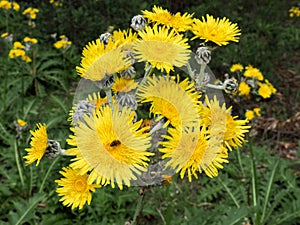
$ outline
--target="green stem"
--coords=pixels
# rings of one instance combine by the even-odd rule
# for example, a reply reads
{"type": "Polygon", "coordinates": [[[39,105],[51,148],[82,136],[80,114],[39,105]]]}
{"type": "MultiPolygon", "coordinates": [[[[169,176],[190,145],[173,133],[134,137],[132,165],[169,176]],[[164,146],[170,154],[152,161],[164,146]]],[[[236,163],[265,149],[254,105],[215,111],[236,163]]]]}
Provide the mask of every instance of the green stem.
{"type": "Polygon", "coordinates": [[[196,82],[197,84],[197,88],[201,88],[202,83],[201,85],[203,79],[206,66],[206,64],[200,64],[200,70],[198,78],[196,82]]]}
{"type": "Polygon", "coordinates": [[[20,154],[18,148],[17,140],[15,140],[14,144],[15,154],[15,158],[16,162],[19,175],[22,187],[24,188],[24,178],[22,168],[20,162],[20,154]]]}
{"type": "Polygon", "coordinates": [[[137,218],[140,214],[143,208],[143,203],[145,195],[145,188],[142,188],[142,193],[140,193],[140,194],[137,205],[133,219],[131,223],[131,225],[136,225],[137,223],[137,218]]]}
{"type": "MultiPolygon", "coordinates": [[[[144,83],[149,75],[152,73],[153,69],[152,65],[150,63],[147,68],[145,70],[144,76],[141,81],[142,82],[139,82],[140,85],[144,83]]],[[[137,93],[138,89],[136,89],[135,94],[137,93]]]]}
{"type": "Polygon", "coordinates": [[[114,111],[114,109],[112,101],[112,93],[111,89],[106,89],[105,92],[108,99],[109,106],[113,109],[111,110],[114,111]]]}
{"type": "Polygon", "coordinates": [[[206,84],[206,87],[214,89],[222,90],[225,88],[221,85],[216,85],[210,84],[206,84]]]}
{"type": "Polygon", "coordinates": [[[242,176],[245,177],[244,168],[243,168],[240,154],[240,150],[239,149],[235,152],[237,152],[237,157],[240,168],[241,173],[242,171],[242,176]]]}
{"type": "Polygon", "coordinates": [[[167,185],[166,188],[166,200],[167,204],[166,217],[166,225],[170,225],[171,223],[171,211],[170,196],[170,191],[169,186],[171,185],[167,185]]]}
{"type": "Polygon", "coordinates": [[[59,159],[61,157],[56,157],[58,158],[55,158],[48,169],[47,173],[46,174],[43,179],[42,183],[39,189],[39,193],[41,193],[43,191],[45,183],[49,175],[51,170],[52,170],[53,167],[59,159]]]}
{"type": "Polygon", "coordinates": [[[187,64],[187,68],[189,76],[193,79],[191,80],[195,80],[195,72],[192,68],[189,62],[187,64]]]}

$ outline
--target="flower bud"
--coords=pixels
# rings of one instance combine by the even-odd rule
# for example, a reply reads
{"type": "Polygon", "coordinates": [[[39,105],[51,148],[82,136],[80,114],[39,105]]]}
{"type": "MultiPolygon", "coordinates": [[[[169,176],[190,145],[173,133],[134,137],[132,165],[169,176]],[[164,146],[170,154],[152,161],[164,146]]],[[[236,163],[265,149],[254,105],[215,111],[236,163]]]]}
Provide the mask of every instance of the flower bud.
{"type": "Polygon", "coordinates": [[[48,159],[53,159],[60,155],[61,153],[61,148],[59,142],[58,142],[54,140],[50,140],[49,138],[48,143],[48,147],[46,149],[45,153],[45,157],[48,159]]]}
{"type": "Polygon", "coordinates": [[[131,21],[131,26],[134,30],[138,31],[139,30],[143,30],[144,28],[147,24],[147,22],[145,18],[141,15],[137,15],[133,17],[131,21]]]}
{"type": "Polygon", "coordinates": [[[195,58],[198,63],[201,64],[208,64],[210,62],[211,58],[211,52],[206,46],[202,45],[199,45],[201,46],[197,48],[199,49],[197,49],[195,58]]]}
{"type": "Polygon", "coordinates": [[[120,72],[121,77],[125,78],[126,79],[134,79],[134,78],[136,74],[135,68],[132,66],[129,67],[129,68],[120,72]]]}
{"type": "Polygon", "coordinates": [[[104,43],[104,45],[107,45],[109,41],[109,40],[111,37],[112,36],[111,33],[105,32],[107,33],[104,33],[99,36],[100,42],[104,43]]]}
{"type": "Polygon", "coordinates": [[[88,116],[92,115],[92,112],[94,108],[95,110],[95,105],[86,100],[82,100],[77,103],[76,108],[73,115],[72,120],[75,125],[77,125],[79,121],[84,122],[84,115],[88,115],[88,116]]]}

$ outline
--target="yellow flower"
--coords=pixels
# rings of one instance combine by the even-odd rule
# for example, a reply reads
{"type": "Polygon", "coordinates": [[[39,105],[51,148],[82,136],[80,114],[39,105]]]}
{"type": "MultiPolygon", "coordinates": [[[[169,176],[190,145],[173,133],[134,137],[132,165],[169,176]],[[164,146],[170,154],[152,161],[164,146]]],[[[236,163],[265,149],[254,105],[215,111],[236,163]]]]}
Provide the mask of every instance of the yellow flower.
{"type": "Polygon", "coordinates": [[[240,95],[243,95],[248,96],[250,92],[251,88],[250,87],[246,82],[242,81],[239,85],[238,90],[240,95]]]}
{"type": "Polygon", "coordinates": [[[250,121],[251,120],[253,119],[255,115],[254,116],[254,111],[250,110],[247,110],[245,114],[246,119],[250,121]]]}
{"type": "Polygon", "coordinates": [[[22,43],[17,41],[18,42],[14,42],[13,45],[13,49],[24,49],[25,47],[22,43]]]}
{"type": "Polygon", "coordinates": [[[60,172],[64,177],[59,180],[55,180],[55,181],[60,187],[56,189],[56,191],[61,198],[60,201],[62,201],[63,205],[68,207],[72,206],[72,210],[76,208],[82,209],[86,202],[89,206],[92,200],[92,196],[91,192],[95,192],[95,189],[100,187],[100,185],[94,184],[89,184],[88,181],[88,175],[86,174],[81,174],[79,170],[73,169],[69,167],[64,167],[60,172]]]}
{"type": "Polygon", "coordinates": [[[272,92],[272,94],[275,94],[277,91],[275,87],[274,89],[274,87],[266,78],[265,81],[267,85],[268,85],[272,92]]]}
{"type": "Polygon", "coordinates": [[[160,143],[164,148],[159,148],[159,151],[163,153],[162,159],[169,159],[166,164],[166,167],[170,166],[171,168],[176,170],[176,174],[180,172],[180,176],[182,179],[187,171],[187,176],[190,182],[192,181],[192,176],[198,178],[197,172],[202,173],[203,170],[210,178],[214,177],[218,175],[218,168],[223,168],[222,163],[227,162],[228,155],[225,147],[216,139],[210,139],[206,134],[205,128],[200,130],[196,128],[192,128],[184,131],[180,129],[170,128],[168,130],[169,135],[164,136],[165,139],[166,140],[160,143]]]}
{"type": "Polygon", "coordinates": [[[26,165],[30,165],[31,164],[35,161],[37,161],[36,166],[38,166],[41,160],[45,153],[48,146],[48,137],[46,129],[46,124],[42,124],[41,123],[37,124],[37,126],[38,129],[34,131],[31,130],[30,133],[32,134],[31,143],[30,141],[31,148],[24,149],[26,150],[28,154],[22,158],[26,159],[26,165]]]}
{"type": "Polygon", "coordinates": [[[11,9],[11,3],[9,1],[5,0],[1,0],[0,4],[0,8],[9,9],[11,9]]]}
{"type": "Polygon", "coordinates": [[[165,125],[166,126],[170,123],[175,127],[182,127],[191,126],[195,125],[195,122],[198,123],[198,107],[200,95],[193,89],[193,84],[189,84],[188,79],[186,79],[179,84],[179,81],[175,82],[171,77],[154,76],[152,77],[148,77],[148,80],[138,88],[137,97],[141,103],[147,102],[151,103],[150,113],[153,113],[156,117],[158,114],[157,120],[164,118],[168,120],[165,125]]]}
{"type": "Polygon", "coordinates": [[[39,41],[35,38],[25,37],[24,40],[24,42],[29,42],[33,44],[39,43],[37,42],[39,41]]]}
{"type": "Polygon", "coordinates": [[[269,85],[260,83],[257,84],[261,87],[258,90],[258,94],[265,99],[268,98],[270,98],[272,94],[272,90],[269,85]]]}
{"type": "Polygon", "coordinates": [[[184,32],[190,29],[193,22],[193,14],[184,13],[182,16],[178,11],[175,15],[166,10],[161,7],[154,6],[152,10],[153,12],[148,11],[146,10],[142,11],[144,17],[148,19],[150,21],[148,22],[153,22],[157,24],[161,24],[169,28],[171,27],[175,29],[176,31],[180,32],[184,32]]]}
{"type": "Polygon", "coordinates": [[[224,45],[228,45],[229,41],[237,42],[239,41],[239,37],[241,34],[240,30],[237,25],[236,23],[231,23],[225,16],[222,20],[218,18],[216,19],[212,17],[214,16],[206,15],[206,22],[204,16],[202,17],[202,21],[198,19],[194,19],[194,23],[192,28],[191,30],[196,36],[192,38],[192,40],[196,38],[204,39],[206,41],[204,42],[210,41],[215,43],[220,46],[224,45]]]}
{"type": "Polygon", "coordinates": [[[93,95],[89,94],[87,98],[86,99],[86,100],[95,105],[96,109],[96,110],[100,109],[100,107],[104,106],[105,103],[109,103],[108,102],[107,96],[102,98],[100,94],[100,92],[95,93],[94,91],[93,95]]]}
{"type": "Polygon", "coordinates": [[[29,56],[25,55],[22,55],[21,57],[23,61],[27,62],[29,62],[27,63],[32,62],[32,60],[29,56]]]}
{"type": "Polygon", "coordinates": [[[4,38],[8,36],[9,34],[10,33],[6,32],[1,34],[1,38],[4,38]]]}
{"type": "Polygon", "coordinates": [[[16,11],[19,11],[20,10],[20,6],[17,2],[13,2],[12,4],[12,8],[16,11]]]}
{"type": "Polygon", "coordinates": [[[253,110],[256,115],[256,116],[261,117],[260,109],[261,110],[260,108],[254,108],[253,110]]]}
{"type": "Polygon", "coordinates": [[[245,133],[249,132],[250,126],[246,126],[247,120],[237,120],[237,116],[230,116],[231,106],[227,110],[224,102],[221,108],[220,104],[215,95],[213,100],[209,100],[206,96],[205,102],[206,100],[207,107],[203,107],[200,113],[201,117],[201,124],[208,128],[212,138],[222,139],[226,147],[231,151],[233,146],[233,148],[241,147],[244,141],[245,133]]]}
{"type": "Polygon", "coordinates": [[[20,127],[22,127],[26,126],[27,122],[21,119],[18,119],[17,122],[20,127]]]}
{"type": "Polygon", "coordinates": [[[22,14],[24,15],[28,15],[30,19],[36,19],[36,16],[39,11],[39,9],[30,7],[26,9],[25,9],[22,14]]]}
{"type": "Polygon", "coordinates": [[[136,88],[138,84],[138,83],[133,80],[135,79],[128,79],[116,77],[115,82],[112,87],[112,89],[115,93],[122,92],[128,92],[136,88]]]}
{"type": "Polygon", "coordinates": [[[72,43],[72,42],[68,40],[63,39],[61,40],[60,40],[54,43],[54,47],[58,49],[62,48],[65,49],[69,47],[72,43]]]}
{"type": "Polygon", "coordinates": [[[132,33],[132,30],[130,29],[121,31],[123,30],[114,31],[112,35],[112,39],[113,41],[116,45],[116,47],[120,47],[122,50],[126,50],[131,49],[132,45],[136,40],[137,42],[137,33],[132,33]]]}
{"type": "Polygon", "coordinates": [[[230,72],[242,71],[244,68],[241,64],[233,64],[230,69],[230,72]]]}
{"type": "Polygon", "coordinates": [[[20,49],[11,49],[9,52],[9,57],[11,58],[22,57],[26,55],[26,52],[24,50],[20,49]]]}
{"type": "Polygon", "coordinates": [[[89,183],[93,183],[96,179],[96,183],[104,185],[110,183],[112,187],[115,187],[115,182],[121,190],[124,184],[130,187],[130,181],[135,180],[140,173],[147,170],[149,157],[154,154],[146,151],[151,145],[151,137],[145,132],[149,127],[140,128],[143,121],[133,122],[134,114],[131,110],[125,107],[120,111],[119,105],[114,105],[114,110],[107,106],[101,108],[97,111],[94,111],[92,116],[85,118],[85,122],[78,122],[78,126],[71,129],[74,131],[74,136],[70,136],[68,143],[76,148],[66,150],[67,154],[76,156],[71,165],[73,169],[79,169],[81,174],[90,172],[89,183]]]}
{"type": "Polygon", "coordinates": [[[186,43],[188,39],[185,38],[181,35],[176,33],[174,29],[170,30],[165,27],[159,27],[156,25],[152,28],[148,26],[143,30],[138,31],[139,35],[142,39],[136,42],[133,48],[134,55],[136,53],[136,58],[139,62],[144,61],[150,62],[152,66],[163,72],[164,70],[168,73],[174,70],[174,66],[179,67],[186,65],[189,59],[190,55],[189,45],[186,43]]]}
{"type": "Polygon", "coordinates": [[[89,43],[84,49],[82,53],[83,56],[81,62],[81,67],[77,66],[76,69],[79,75],[84,78],[94,81],[99,81],[103,79],[107,75],[111,75],[121,71],[127,68],[130,64],[130,59],[126,57],[126,53],[122,49],[117,47],[113,41],[109,41],[107,45],[103,45],[105,44],[100,41],[99,37],[97,40],[89,43]]]}
{"type": "Polygon", "coordinates": [[[251,65],[247,66],[246,66],[244,74],[245,77],[255,78],[259,80],[263,80],[263,75],[258,68],[256,68],[251,65]]]}

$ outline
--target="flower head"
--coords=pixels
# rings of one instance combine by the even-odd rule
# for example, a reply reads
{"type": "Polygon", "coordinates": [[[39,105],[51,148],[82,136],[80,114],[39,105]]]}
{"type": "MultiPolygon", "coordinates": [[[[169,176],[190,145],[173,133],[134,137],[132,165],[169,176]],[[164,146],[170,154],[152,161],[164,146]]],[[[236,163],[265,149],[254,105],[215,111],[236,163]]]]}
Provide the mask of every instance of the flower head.
{"type": "Polygon", "coordinates": [[[99,81],[103,79],[107,75],[111,75],[121,71],[127,68],[130,64],[130,60],[126,56],[125,52],[123,51],[121,47],[116,47],[116,45],[113,41],[109,41],[107,45],[101,42],[99,38],[97,40],[89,43],[83,50],[82,54],[81,67],[77,66],[76,69],[79,75],[84,78],[94,81],[99,81]]]}
{"type": "Polygon", "coordinates": [[[268,98],[270,98],[272,94],[272,90],[268,84],[264,84],[259,82],[258,85],[260,86],[258,90],[258,94],[265,99],[268,98]]]}
{"type": "Polygon", "coordinates": [[[160,76],[158,77],[154,76],[152,77],[148,77],[147,83],[144,84],[138,88],[137,96],[142,103],[147,102],[151,103],[150,113],[153,113],[154,115],[158,115],[157,120],[164,118],[168,120],[165,125],[166,126],[170,123],[175,127],[181,127],[192,126],[198,119],[198,107],[200,95],[193,89],[193,84],[189,84],[188,79],[186,79],[180,83],[175,81],[170,77],[164,77],[160,76]]]}
{"type": "Polygon", "coordinates": [[[197,172],[202,173],[203,170],[209,177],[214,177],[218,175],[218,168],[223,168],[222,163],[228,162],[226,158],[228,157],[227,151],[224,147],[221,142],[216,139],[210,139],[204,128],[200,130],[196,128],[190,129],[184,131],[180,129],[169,128],[168,131],[169,135],[165,135],[165,141],[161,142],[161,144],[164,148],[159,148],[159,151],[165,154],[161,157],[164,159],[166,158],[170,160],[166,162],[166,167],[170,166],[171,168],[176,170],[177,173],[180,173],[181,178],[183,178],[187,171],[187,176],[190,182],[192,181],[192,176],[198,178],[197,172]]]}
{"type": "Polygon", "coordinates": [[[151,137],[145,131],[148,127],[139,129],[142,122],[141,120],[133,124],[134,114],[131,110],[125,107],[120,111],[119,105],[114,105],[114,110],[107,105],[94,112],[90,118],[86,116],[84,122],[78,122],[79,126],[71,129],[74,131],[74,136],[70,136],[68,143],[75,147],[71,149],[67,150],[67,154],[75,155],[76,157],[71,165],[74,169],[79,169],[81,174],[90,171],[89,183],[96,181],[97,184],[106,184],[110,183],[112,187],[115,187],[115,182],[121,190],[124,184],[130,187],[130,181],[135,180],[137,175],[146,170],[148,163],[149,157],[154,154],[146,151],[150,146],[151,137]]]}
{"type": "Polygon", "coordinates": [[[42,124],[41,123],[37,124],[38,129],[34,131],[31,130],[30,133],[32,134],[31,143],[30,141],[31,148],[24,149],[26,150],[28,154],[22,158],[26,159],[26,165],[30,165],[31,164],[35,161],[37,161],[36,166],[38,166],[41,160],[45,153],[48,146],[48,137],[46,129],[46,124],[42,124]]]}
{"type": "Polygon", "coordinates": [[[194,23],[191,30],[195,35],[195,37],[191,39],[199,38],[205,40],[205,42],[210,41],[215,43],[220,46],[229,44],[229,41],[238,42],[239,40],[239,36],[241,35],[240,30],[237,25],[238,24],[232,23],[225,17],[221,19],[218,18],[216,19],[209,15],[206,15],[206,20],[205,22],[205,17],[202,17],[202,21],[198,19],[194,19],[194,23]]]}
{"type": "Polygon", "coordinates": [[[258,80],[263,80],[263,75],[258,68],[253,67],[252,65],[247,65],[249,66],[246,66],[244,74],[245,77],[254,78],[256,78],[258,80]]]}
{"type": "Polygon", "coordinates": [[[241,64],[233,64],[230,69],[230,72],[242,71],[244,68],[241,64]]]}
{"type": "Polygon", "coordinates": [[[169,28],[173,28],[178,32],[184,32],[190,29],[192,25],[193,21],[193,14],[184,13],[182,16],[178,11],[175,15],[171,13],[167,10],[160,7],[154,6],[152,10],[152,12],[146,10],[142,11],[144,17],[148,19],[149,21],[150,22],[163,25],[169,28]]]}
{"type": "Polygon", "coordinates": [[[112,90],[117,93],[120,92],[128,92],[136,88],[138,84],[138,83],[133,80],[135,79],[127,79],[120,77],[122,78],[117,77],[114,84],[113,83],[112,90]]]}
{"type": "Polygon", "coordinates": [[[231,106],[227,110],[224,102],[221,107],[219,102],[215,96],[211,101],[206,97],[205,102],[206,100],[207,107],[203,106],[202,110],[200,113],[201,117],[200,124],[208,128],[211,137],[217,137],[218,139],[222,139],[224,144],[230,151],[233,148],[241,147],[245,137],[245,133],[247,133],[251,127],[246,125],[248,121],[246,120],[238,120],[236,116],[230,116],[231,106]]]}
{"type": "Polygon", "coordinates": [[[255,117],[254,111],[252,110],[247,110],[245,114],[246,119],[250,121],[251,120],[255,117]]]}
{"type": "Polygon", "coordinates": [[[138,31],[141,40],[137,41],[133,47],[133,51],[136,55],[136,59],[140,62],[141,61],[146,61],[150,63],[159,70],[163,71],[165,70],[168,74],[172,70],[174,70],[174,66],[179,67],[186,65],[189,59],[190,51],[189,46],[186,42],[188,40],[181,35],[176,33],[174,29],[170,30],[165,27],[158,27],[156,24],[153,28],[149,27],[145,27],[145,29],[141,31],[138,31]]]}
{"type": "Polygon", "coordinates": [[[55,182],[62,187],[58,187],[56,191],[61,198],[60,201],[62,201],[63,205],[68,206],[72,206],[72,210],[76,208],[82,209],[86,202],[89,206],[92,200],[92,196],[91,192],[94,192],[96,188],[100,188],[100,185],[94,184],[89,184],[88,181],[88,175],[86,174],[80,174],[80,171],[69,167],[64,167],[60,172],[64,177],[59,180],[55,180],[55,182]]]}
{"type": "Polygon", "coordinates": [[[238,89],[238,91],[240,95],[243,95],[248,96],[250,94],[251,88],[245,81],[243,81],[239,84],[238,89]]]}

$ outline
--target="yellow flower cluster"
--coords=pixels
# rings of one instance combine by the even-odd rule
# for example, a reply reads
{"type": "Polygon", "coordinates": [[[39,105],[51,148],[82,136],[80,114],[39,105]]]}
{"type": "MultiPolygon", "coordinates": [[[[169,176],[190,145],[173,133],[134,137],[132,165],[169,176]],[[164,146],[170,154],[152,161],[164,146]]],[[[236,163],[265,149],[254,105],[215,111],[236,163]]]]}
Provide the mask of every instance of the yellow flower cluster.
{"type": "Polygon", "coordinates": [[[240,64],[233,64],[230,69],[230,73],[231,72],[243,73],[242,74],[241,80],[238,87],[238,93],[240,96],[244,96],[249,99],[251,94],[258,95],[263,98],[265,99],[269,98],[278,91],[276,89],[266,78],[265,80],[263,75],[259,69],[254,67],[251,65],[246,66],[245,68],[240,64]]]}
{"type": "Polygon", "coordinates": [[[63,3],[60,1],[50,0],[49,3],[52,4],[56,7],[62,7],[63,3]]]}
{"type": "MultiPolygon", "coordinates": [[[[21,42],[17,41],[13,43],[13,48],[10,50],[9,55],[10,58],[16,58],[20,57],[23,61],[28,62],[28,63],[32,61],[32,59],[26,54],[28,50],[27,51],[25,47],[21,42]]],[[[25,37],[24,40],[24,42],[28,44],[29,47],[31,44],[35,44],[39,41],[35,38],[25,37]]]]}
{"type": "Polygon", "coordinates": [[[7,10],[12,9],[16,11],[19,11],[20,9],[20,5],[18,3],[13,1],[13,2],[5,0],[1,0],[0,3],[0,8],[7,9],[7,10]]]}
{"type": "MultiPolygon", "coordinates": [[[[207,42],[212,42],[219,46],[226,45],[231,41],[238,42],[240,34],[237,24],[233,24],[226,18],[221,19],[208,15],[201,20],[193,18],[193,14],[172,14],[167,10],[154,6],[152,11],[142,11],[144,18],[139,14],[131,24],[134,29],[111,31],[102,35],[97,39],[87,44],[83,50],[80,66],[75,67],[78,75],[94,83],[100,89],[76,103],[71,112],[71,129],[72,133],[67,140],[70,147],[65,153],[73,157],[69,166],[63,168],[61,172],[62,178],[55,181],[59,186],[56,190],[63,205],[81,209],[86,203],[91,204],[91,194],[97,188],[107,185],[121,189],[132,186],[134,182],[144,182],[143,178],[151,169],[152,157],[156,157],[153,161],[163,161],[162,170],[166,171],[171,169],[182,178],[187,177],[191,183],[193,177],[197,179],[199,174],[203,173],[212,178],[218,176],[218,170],[223,168],[223,163],[228,163],[228,152],[241,146],[246,142],[245,137],[250,128],[247,124],[249,120],[241,120],[236,116],[231,115],[231,107],[226,107],[225,103],[220,103],[216,96],[203,96],[195,86],[196,78],[192,68],[187,73],[190,77],[184,79],[174,73],[175,67],[181,68],[189,64],[191,53],[188,36],[181,32],[190,32],[195,35],[192,39],[201,39],[207,42]],[[154,128],[139,118],[139,112],[132,105],[137,106],[142,104],[149,104],[149,117],[153,117],[154,128]],[[139,69],[144,68],[143,78],[139,83],[134,80],[135,72],[135,63],[145,63],[139,69]],[[160,140],[155,140],[154,132],[164,128],[167,132],[160,140]],[[145,24],[146,19],[150,26],[145,24]]],[[[46,147],[45,138],[45,128],[40,125],[39,130],[33,133],[32,146],[26,159],[31,163],[36,160],[40,161],[41,155],[46,147]],[[41,137],[41,144],[36,140],[41,137]],[[32,154],[37,149],[37,155],[32,154]]],[[[53,45],[57,48],[66,48],[72,44],[65,36],[60,36],[60,40],[53,45]]],[[[162,184],[164,180],[172,180],[165,174],[156,173],[162,184]]],[[[254,70],[255,75],[247,75],[246,79],[260,79],[258,71],[254,70]]],[[[248,67],[249,71],[254,68],[248,67]]]]}
{"type": "Polygon", "coordinates": [[[254,108],[251,110],[247,110],[245,113],[245,118],[250,121],[251,120],[253,120],[255,116],[260,117],[261,117],[260,108],[254,108]]]}
{"type": "Polygon", "coordinates": [[[290,8],[289,11],[289,16],[292,17],[300,17],[300,8],[295,6],[294,6],[290,8]]]}
{"type": "Polygon", "coordinates": [[[54,43],[54,47],[58,49],[66,49],[70,47],[72,43],[72,42],[68,40],[68,39],[65,35],[61,35],[59,38],[61,39],[59,40],[54,43]]]}
{"type": "Polygon", "coordinates": [[[26,15],[32,20],[36,19],[37,14],[39,11],[39,9],[30,7],[26,9],[25,9],[22,14],[25,15],[26,15]]]}

